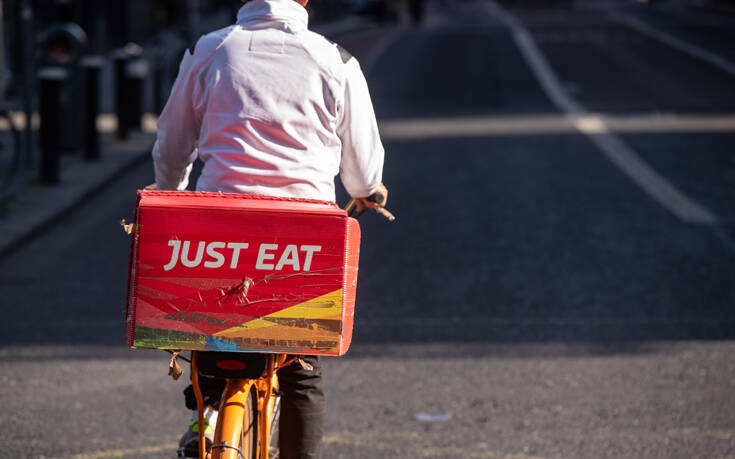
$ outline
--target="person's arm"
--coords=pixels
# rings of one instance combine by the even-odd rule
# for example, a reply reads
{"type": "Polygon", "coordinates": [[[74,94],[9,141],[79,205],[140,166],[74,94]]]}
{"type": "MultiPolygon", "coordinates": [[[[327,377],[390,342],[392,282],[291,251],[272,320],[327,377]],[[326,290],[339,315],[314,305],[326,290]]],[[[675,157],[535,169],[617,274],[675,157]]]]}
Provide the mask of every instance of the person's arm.
{"type": "MultiPolygon", "coordinates": [[[[342,143],[342,153],[340,169],[340,174],[343,184],[350,195],[356,199],[358,205],[365,205],[369,207],[379,207],[385,205],[385,200],[379,204],[366,199],[381,189],[385,189],[381,182],[384,157],[384,149],[380,139],[378,128],[366,80],[356,59],[350,58],[345,64],[346,77],[344,88],[344,93],[337,133],[342,143]]],[[[387,200],[387,189],[384,196],[387,200]]]]}
{"type": "Polygon", "coordinates": [[[195,107],[197,98],[201,96],[198,90],[195,72],[195,57],[187,50],[181,63],[179,73],[173,87],[167,103],[158,121],[157,140],[154,146],[152,155],[154,160],[155,179],[158,189],[171,190],[182,190],[187,187],[192,165],[197,155],[196,147],[199,136],[201,121],[195,107]]]}

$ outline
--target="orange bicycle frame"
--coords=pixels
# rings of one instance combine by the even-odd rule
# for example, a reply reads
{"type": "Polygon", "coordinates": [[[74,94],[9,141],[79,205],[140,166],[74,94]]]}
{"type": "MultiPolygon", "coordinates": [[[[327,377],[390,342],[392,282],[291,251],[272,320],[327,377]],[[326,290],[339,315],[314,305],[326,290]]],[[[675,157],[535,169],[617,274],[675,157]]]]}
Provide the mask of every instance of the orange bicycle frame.
{"type": "MultiPolygon", "coordinates": [[[[254,408],[255,419],[257,426],[256,458],[261,459],[268,459],[271,429],[276,398],[275,389],[279,386],[276,371],[286,360],[286,354],[274,354],[268,356],[267,370],[263,377],[256,379],[228,379],[221,401],[211,452],[207,454],[205,450],[203,415],[204,407],[201,393],[198,382],[197,353],[194,351],[192,361],[192,382],[197,400],[199,420],[199,459],[238,459],[244,421],[247,413],[248,397],[255,390],[256,400],[254,408]]],[[[243,443],[253,440],[246,434],[243,443]]]]}

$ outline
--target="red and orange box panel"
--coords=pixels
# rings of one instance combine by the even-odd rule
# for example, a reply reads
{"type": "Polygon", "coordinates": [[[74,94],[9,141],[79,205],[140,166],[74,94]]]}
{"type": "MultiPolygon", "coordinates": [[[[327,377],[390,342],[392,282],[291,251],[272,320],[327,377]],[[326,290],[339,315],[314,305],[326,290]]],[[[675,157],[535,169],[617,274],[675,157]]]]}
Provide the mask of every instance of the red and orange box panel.
{"type": "Polygon", "coordinates": [[[360,231],[358,223],[332,202],[234,194],[164,191],[139,191],[131,250],[126,320],[129,346],[139,348],[266,352],[342,356],[349,347],[352,333],[359,255],[360,231]]]}

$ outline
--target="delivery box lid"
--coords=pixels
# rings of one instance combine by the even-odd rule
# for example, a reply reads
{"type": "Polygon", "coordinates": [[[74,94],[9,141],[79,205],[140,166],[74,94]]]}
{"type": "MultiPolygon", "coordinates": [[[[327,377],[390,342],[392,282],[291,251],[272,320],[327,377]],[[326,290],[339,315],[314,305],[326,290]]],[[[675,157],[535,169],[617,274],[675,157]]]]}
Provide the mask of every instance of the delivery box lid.
{"type": "Polygon", "coordinates": [[[345,217],[346,213],[334,203],[325,201],[294,198],[253,195],[216,192],[163,191],[153,190],[138,190],[138,205],[145,207],[168,207],[252,211],[286,213],[292,212],[300,214],[331,215],[345,217]]]}

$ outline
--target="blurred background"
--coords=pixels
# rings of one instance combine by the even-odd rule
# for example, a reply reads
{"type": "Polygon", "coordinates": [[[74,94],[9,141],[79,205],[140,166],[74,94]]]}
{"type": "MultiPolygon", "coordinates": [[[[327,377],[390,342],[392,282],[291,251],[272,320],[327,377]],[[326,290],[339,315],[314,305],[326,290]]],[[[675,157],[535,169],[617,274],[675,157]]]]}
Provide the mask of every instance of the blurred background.
{"type": "MultiPolygon", "coordinates": [[[[731,0],[311,0],[310,26],[356,55],[367,78],[386,151],[384,181],[390,190],[388,208],[399,217],[391,225],[371,213],[361,217],[362,247],[354,342],[346,358],[324,360],[329,405],[323,458],[728,458],[735,457],[735,116],[735,2],[731,0]]],[[[157,115],[165,102],[183,53],[201,34],[233,23],[239,1],[58,1],[2,0],[0,44],[0,377],[0,457],[171,457],[189,418],[180,393],[186,381],[170,382],[166,353],[126,349],[124,317],[129,241],[118,221],[132,219],[136,190],[154,181],[150,157],[157,115]]],[[[337,199],[343,206],[349,198],[341,189],[337,199]]]]}

